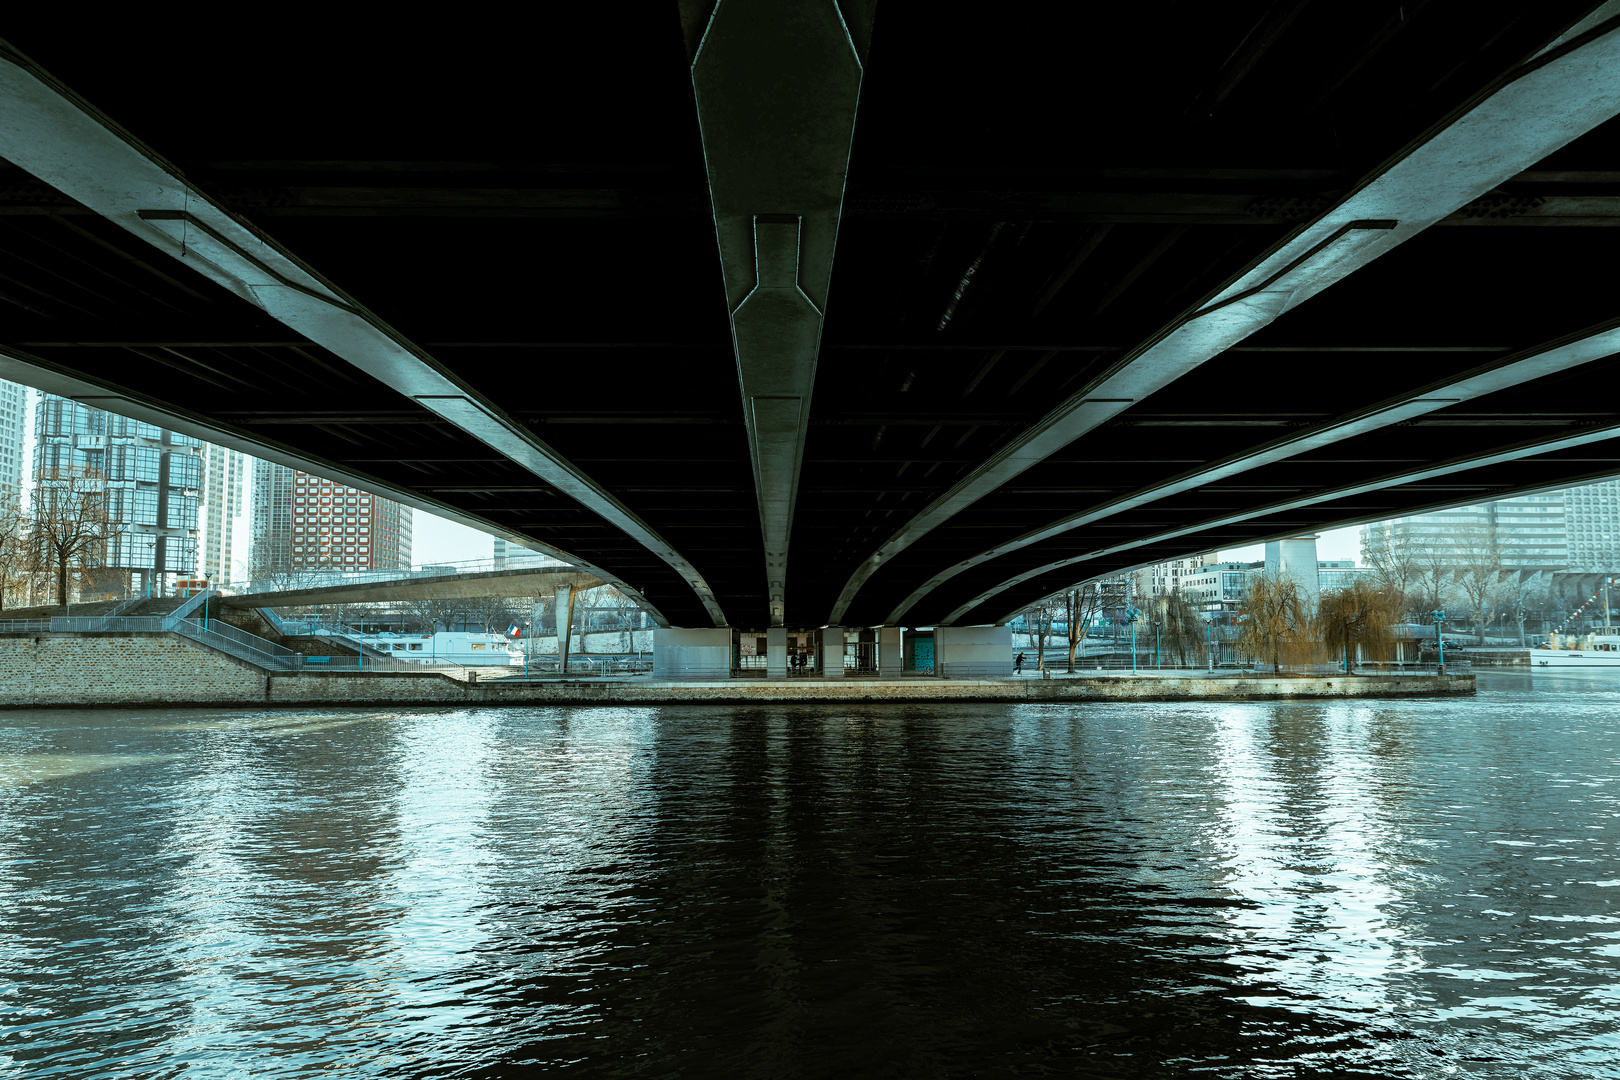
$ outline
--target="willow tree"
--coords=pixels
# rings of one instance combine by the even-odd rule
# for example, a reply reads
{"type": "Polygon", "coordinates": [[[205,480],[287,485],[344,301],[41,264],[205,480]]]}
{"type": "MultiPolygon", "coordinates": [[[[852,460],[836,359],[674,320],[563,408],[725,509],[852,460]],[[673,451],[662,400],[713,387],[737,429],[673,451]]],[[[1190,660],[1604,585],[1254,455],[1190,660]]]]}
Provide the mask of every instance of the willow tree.
{"type": "Polygon", "coordinates": [[[1159,625],[1162,649],[1179,657],[1179,667],[1187,667],[1187,653],[1205,642],[1207,626],[1196,609],[1178,588],[1161,595],[1154,600],[1154,618],[1159,625]]]}
{"type": "Polygon", "coordinates": [[[1260,661],[1270,659],[1274,673],[1280,673],[1282,661],[1294,662],[1311,653],[1311,613],[1307,611],[1296,582],[1290,575],[1252,575],[1248,580],[1245,607],[1239,622],[1239,647],[1260,661]]]}
{"type": "Polygon", "coordinates": [[[1357,649],[1370,653],[1373,660],[1383,660],[1393,653],[1395,645],[1395,625],[1403,619],[1404,595],[1395,588],[1376,586],[1358,578],[1348,586],[1324,595],[1320,604],[1320,623],[1327,643],[1338,650],[1344,658],[1346,671],[1352,670],[1357,649]]]}

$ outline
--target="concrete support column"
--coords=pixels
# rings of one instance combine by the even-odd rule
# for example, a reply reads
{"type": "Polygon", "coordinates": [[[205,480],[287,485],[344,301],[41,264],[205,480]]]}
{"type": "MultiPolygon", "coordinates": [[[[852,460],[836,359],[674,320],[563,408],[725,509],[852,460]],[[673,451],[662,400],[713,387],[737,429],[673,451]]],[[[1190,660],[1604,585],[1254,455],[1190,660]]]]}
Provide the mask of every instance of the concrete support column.
{"type": "Polygon", "coordinates": [[[787,628],[778,626],[768,628],[766,632],[767,648],[767,678],[772,679],[786,679],[788,674],[787,628]]]}
{"type": "Polygon", "coordinates": [[[557,630],[558,642],[559,674],[566,674],[569,661],[572,618],[574,603],[574,591],[572,585],[557,585],[555,593],[555,623],[557,630]]]}
{"type": "Polygon", "coordinates": [[[821,644],[818,650],[818,661],[823,678],[843,678],[845,674],[844,663],[844,628],[840,626],[829,626],[821,630],[821,644]]]}
{"type": "Polygon", "coordinates": [[[935,631],[935,671],[951,678],[1007,677],[1012,674],[1013,649],[1011,627],[1004,626],[939,626],[935,631]]]}
{"type": "Polygon", "coordinates": [[[654,677],[661,679],[724,680],[730,678],[732,651],[732,631],[726,628],[683,629],[675,628],[657,628],[652,631],[653,647],[654,677]]]}
{"type": "Polygon", "coordinates": [[[903,633],[900,627],[880,627],[878,631],[878,663],[880,675],[897,677],[901,674],[903,662],[903,633]]]}
{"type": "Polygon", "coordinates": [[[535,599],[531,606],[531,615],[530,624],[527,632],[528,640],[524,644],[524,651],[530,665],[539,659],[537,651],[537,640],[542,624],[542,613],[545,599],[541,596],[535,599]]]}

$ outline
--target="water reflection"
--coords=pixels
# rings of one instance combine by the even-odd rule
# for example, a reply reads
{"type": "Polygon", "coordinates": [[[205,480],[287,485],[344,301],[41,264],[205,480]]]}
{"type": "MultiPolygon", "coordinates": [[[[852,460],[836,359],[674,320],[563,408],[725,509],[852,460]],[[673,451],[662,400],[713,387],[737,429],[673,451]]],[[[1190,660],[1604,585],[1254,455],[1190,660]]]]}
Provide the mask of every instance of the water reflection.
{"type": "Polygon", "coordinates": [[[1620,878],[1615,831],[1620,680],[1492,678],[1475,701],[1201,705],[311,712],[5,713],[0,721],[0,912],[0,1064],[24,1076],[304,1075],[332,1067],[374,1076],[505,1075],[524,1064],[589,1075],[910,1076],[1075,1071],[1104,1076],[1597,1076],[1615,1067],[1620,878]]]}

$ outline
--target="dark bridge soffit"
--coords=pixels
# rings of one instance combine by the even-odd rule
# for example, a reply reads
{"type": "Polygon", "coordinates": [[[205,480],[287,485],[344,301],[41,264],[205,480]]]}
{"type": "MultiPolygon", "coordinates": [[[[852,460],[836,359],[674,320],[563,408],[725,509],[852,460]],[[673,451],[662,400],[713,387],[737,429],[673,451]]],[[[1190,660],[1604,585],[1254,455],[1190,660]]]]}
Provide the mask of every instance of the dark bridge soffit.
{"type": "Polygon", "coordinates": [[[620,529],[672,566],[692,587],[717,626],[727,624],[710,588],[690,563],[610,493],[428,357],[426,353],[345,296],[286,251],[244,225],[189,184],[173,168],[36,67],[7,43],[0,44],[0,155],[172,257],[180,260],[295,331],[412,399],[546,481],[620,529]]]}
{"type": "Polygon", "coordinates": [[[1519,353],[1303,431],[1058,520],[957,563],[922,584],[896,606],[885,622],[896,625],[921,598],[958,574],[999,557],[1106,518],[1261,467],[1528,382],[1620,353],[1620,318],[1601,325],[1519,353]]]}
{"type": "Polygon", "coordinates": [[[1278,317],[1620,112],[1620,18],[1613,17],[1544,53],[1492,85],[1361,182],[1336,205],[1298,229],[1212,297],[1186,313],[1020,435],[925,508],[860,564],[844,587],[828,620],[837,625],[862,586],[885,562],[948,519],[1085,434],[1273,322],[1278,317]]]}
{"type": "MultiPolygon", "coordinates": [[[[1236,513],[1223,515],[1050,563],[1004,581],[957,607],[939,622],[946,626],[1007,590],[1034,578],[1112,555],[1251,520],[1432,479],[1620,438],[1620,425],[1604,425],[1575,434],[1523,441],[1506,447],[1383,476],[1369,481],[1330,489],[1236,513]]],[[[1564,488],[1585,481],[1581,478],[1561,477],[1556,483],[1507,488],[1491,492],[1494,499],[1564,488]]],[[[1420,513],[1456,505],[1454,500],[1425,506],[1403,508],[1401,513],[1420,513]]],[[[1324,523],[1323,527],[1342,527],[1379,519],[1383,515],[1324,523]]],[[[998,624],[1012,618],[1029,605],[1023,605],[997,618],[998,624]]],[[[1297,527],[1264,539],[1276,539],[1299,533],[1297,527]]],[[[1610,469],[1586,478],[1596,480],[1613,475],[1610,469]]]]}
{"type": "Polygon", "coordinates": [[[576,555],[463,512],[457,507],[425,498],[421,492],[398,487],[381,479],[261,438],[210,418],[193,414],[110,382],[89,380],[77,373],[68,373],[46,360],[7,346],[0,346],[0,379],[19,382],[59,396],[246,452],[256,457],[339,481],[452,520],[482,532],[492,532],[521,547],[551,556],[598,577],[625,594],[661,626],[670,626],[668,618],[636,589],[605,570],[576,555]]]}
{"type": "MultiPolygon", "coordinates": [[[[863,53],[834,0],[751,0],[716,3],[694,51],[691,72],[715,222],[761,525],[771,626],[784,625],[788,551],[860,86],[863,53]]],[[[862,9],[856,28],[869,24],[874,0],[844,1],[862,9]]],[[[689,42],[699,13],[683,10],[689,42]]]]}

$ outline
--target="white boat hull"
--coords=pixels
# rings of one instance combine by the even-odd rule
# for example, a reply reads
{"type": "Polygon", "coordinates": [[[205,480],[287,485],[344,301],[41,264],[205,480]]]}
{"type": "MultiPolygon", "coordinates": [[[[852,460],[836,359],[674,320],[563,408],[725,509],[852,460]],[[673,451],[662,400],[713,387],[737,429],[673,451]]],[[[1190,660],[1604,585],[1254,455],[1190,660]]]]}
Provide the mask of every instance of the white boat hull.
{"type": "Polygon", "coordinates": [[[1620,668],[1620,652],[1600,651],[1585,649],[1547,649],[1538,648],[1530,650],[1530,664],[1532,668],[1620,668]]]}

